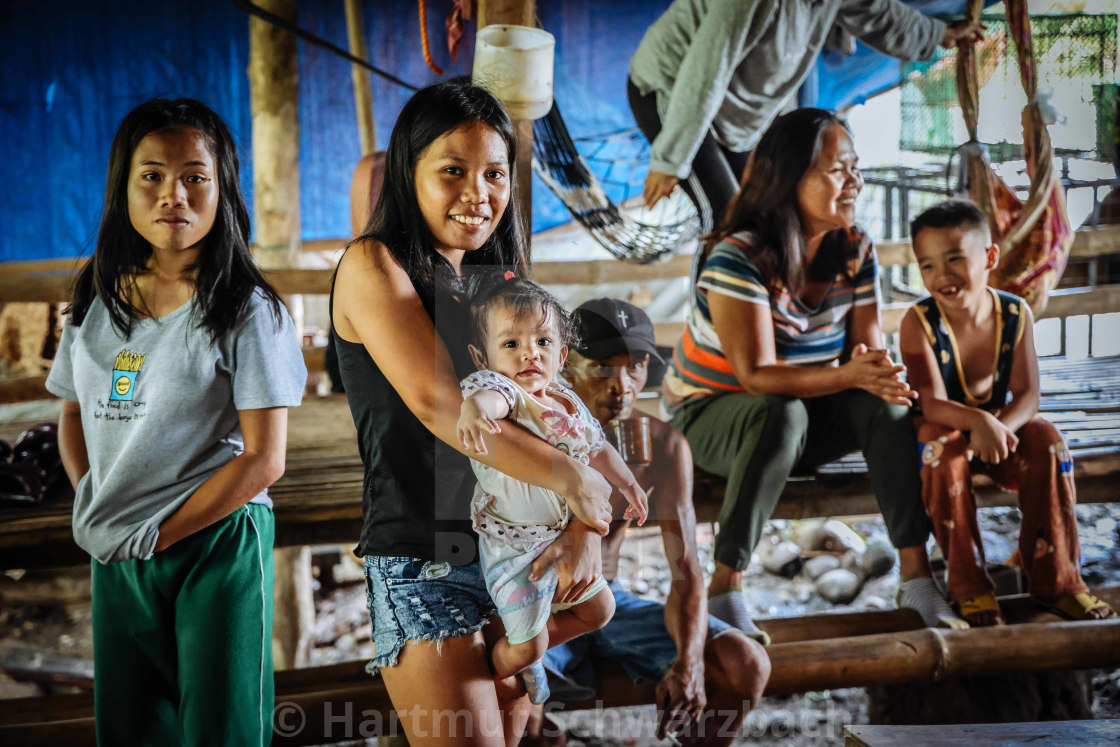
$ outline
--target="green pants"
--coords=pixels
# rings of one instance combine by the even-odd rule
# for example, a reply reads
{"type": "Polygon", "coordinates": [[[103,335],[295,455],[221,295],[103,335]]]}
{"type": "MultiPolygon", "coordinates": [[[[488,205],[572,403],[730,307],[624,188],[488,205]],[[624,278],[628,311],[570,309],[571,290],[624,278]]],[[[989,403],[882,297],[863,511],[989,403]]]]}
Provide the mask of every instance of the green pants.
{"type": "Polygon", "coordinates": [[[728,479],[714,551],[715,560],[738,570],[745,569],[761,535],[764,522],[771,517],[788,477],[795,468],[807,471],[859,449],[867,460],[871,484],[893,545],[900,548],[925,544],[930,528],[921,498],[920,466],[916,438],[908,409],[861,390],[847,390],[835,394],[801,400],[784,396],[737,393],[706,397],[685,403],[670,422],[686,435],[697,467],[728,479]]]}
{"type": "Polygon", "coordinates": [[[148,559],[103,565],[92,563],[92,605],[95,676],[94,701],[98,744],[107,747],[172,746],[267,745],[271,742],[274,695],[272,649],[274,517],[269,507],[253,503],[148,559]]]}

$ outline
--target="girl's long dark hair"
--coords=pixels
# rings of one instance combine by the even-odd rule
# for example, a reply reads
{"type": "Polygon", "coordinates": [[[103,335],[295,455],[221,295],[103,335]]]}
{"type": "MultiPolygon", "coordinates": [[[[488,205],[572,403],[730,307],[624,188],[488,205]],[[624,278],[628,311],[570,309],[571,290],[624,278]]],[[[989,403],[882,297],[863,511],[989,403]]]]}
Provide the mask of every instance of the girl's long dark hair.
{"type": "Polygon", "coordinates": [[[197,99],[153,99],[138,106],[123,118],[111,146],[103,215],[94,254],[81,270],[76,281],[69,311],[71,323],[81,325],[95,297],[100,297],[108,309],[113,324],[128,338],[133,320],[145,315],[130,299],[136,277],[146,271],[152,247],[132,226],[128,208],[128,184],[132,156],[139,143],[149,134],[195,128],[203,133],[216,162],[219,197],[214,226],[202,241],[197,260],[196,302],[199,325],[216,341],[240,324],[249,300],[258,289],[267,297],[278,325],[281,317],[281,300],[257,268],[249,249],[250,218],[239,186],[239,159],[230,130],[218,115],[197,99]]]}
{"type": "MultiPolygon", "coordinates": [[[[784,284],[793,293],[799,293],[808,275],[823,279],[832,277],[844,267],[842,252],[819,251],[811,269],[805,266],[806,244],[798,205],[797,186],[819,155],[824,134],[832,125],[839,125],[850,132],[846,121],[833,112],[814,108],[801,108],[788,113],[775,120],[761,137],[743,174],[740,190],[731,203],[720,226],[705,238],[705,253],[709,252],[717,243],[737,232],[750,233],[750,254],[766,277],[784,284]]],[[[828,249],[831,234],[821,249],[828,249]]]]}
{"type": "Polygon", "coordinates": [[[519,277],[527,274],[526,246],[515,196],[516,137],[512,121],[496,98],[484,88],[474,85],[466,78],[457,78],[422,88],[405,104],[392,131],[386,155],[383,187],[365,230],[352,243],[372,239],[383,243],[412,280],[428,287],[453,279],[455,273],[449,262],[433,249],[432,235],[422,215],[416,198],[415,170],[417,162],[431,143],[454,129],[481,122],[494,129],[505,140],[509,154],[511,195],[509,202],[496,228],[483,246],[465,254],[463,265],[486,265],[514,271],[519,277]]]}

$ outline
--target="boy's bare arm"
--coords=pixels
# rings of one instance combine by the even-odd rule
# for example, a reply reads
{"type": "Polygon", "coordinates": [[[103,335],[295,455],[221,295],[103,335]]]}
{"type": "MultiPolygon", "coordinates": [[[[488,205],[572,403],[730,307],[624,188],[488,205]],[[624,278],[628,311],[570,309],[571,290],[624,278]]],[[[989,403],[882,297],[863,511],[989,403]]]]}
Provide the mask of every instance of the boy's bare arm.
{"type": "Polygon", "coordinates": [[[622,493],[629,504],[623,518],[637,518],[639,526],[645,523],[648,512],[648,505],[646,493],[638,484],[632,472],[614,447],[607,442],[602,447],[589,455],[589,464],[601,474],[622,493]]]}
{"type": "Polygon", "coordinates": [[[1040,387],[1037,355],[1034,342],[1034,319],[1029,306],[1025,302],[1021,304],[1023,319],[1023,327],[1021,335],[1014,352],[1009,388],[1012,399],[1001,411],[999,418],[1011,431],[1017,432],[1038,414],[1040,401],[1040,387]]]}
{"type": "Polygon", "coordinates": [[[1007,458],[1017,445],[1017,438],[1011,428],[987,411],[949,399],[932,348],[928,342],[916,311],[912,308],[904,317],[900,330],[900,346],[903,362],[908,371],[911,387],[918,392],[923,417],[926,421],[969,433],[969,444],[976,456],[985,462],[996,464],[1007,458]]]}
{"type": "Polygon", "coordinates": [[[917,312],[912,308],[905,314],[900,327],[900,350],[903,364],[907,370],[910,387],[918,392],[923,418],[929,422],[964,431],[970,431],[977,427],[983,413],[978,409],[949,399],[933,350],[928,341],[917,312]]]}

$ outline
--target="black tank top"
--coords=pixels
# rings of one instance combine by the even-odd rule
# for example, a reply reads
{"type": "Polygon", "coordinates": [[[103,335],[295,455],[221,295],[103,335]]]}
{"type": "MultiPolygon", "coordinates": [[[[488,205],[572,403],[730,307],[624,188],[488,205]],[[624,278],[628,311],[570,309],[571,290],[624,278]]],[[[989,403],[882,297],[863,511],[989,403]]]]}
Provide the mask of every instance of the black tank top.
{"type": "Polygon", "coordinates": [[[950,400],[989,411],[997,411],[1004,407],[1008,397],[1012,366],[1016,348],[1025,328],[1021,313],[1022,299],[1009,293],[989,288],[996,302],[995,307],[998,343],[993,363],[993,383],[989,396],[982,401],[975,398],[965,385],[963,367],[954,333],[934,299],[927,297],[916,302],[914,306],[936,357],[947,395],[950,400]]]}
{"type": "MultiPolygon", "coordinates": [[[[365,470],[362,501],[364,522],[356,551],[357,555],[405,556],[463,566],[476,560],[477,547],[470,520],[470,503],[476,481],[468,458],[435,437],[408,408],[361,344],[344,340],[332,332],[332,343],[336,348],[340,372],[356,428],[360,452],[365,470]]],[[[458,379],[475,370],[467,350],[469,312],[452,292],[430,289],[413,279],[413,285],[450,354],[458,379]]],[[[333,280],[329,310],[333,319],[333,280]]],[[[399,355],[408,356],[410,351],[400,350],[399,355]]]]}

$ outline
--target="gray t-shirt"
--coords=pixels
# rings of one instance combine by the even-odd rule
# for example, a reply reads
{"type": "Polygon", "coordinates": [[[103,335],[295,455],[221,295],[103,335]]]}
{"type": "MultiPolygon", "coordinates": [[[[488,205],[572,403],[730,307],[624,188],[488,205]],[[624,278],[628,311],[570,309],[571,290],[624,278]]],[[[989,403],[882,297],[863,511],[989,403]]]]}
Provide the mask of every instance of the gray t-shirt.
{"type": "MultiPolygon", "coordinates": [[[[285,309],[279,327],[263,294],[258,291],[251,299],[243,322],[215,345],[198,323],[194,300],[161,318],[134,320],[131,334],[126,340],[112,324],[105,304],[95,298],[81,326],[66,324],[46,387],[59,397],[79,403],[90,469],[76,487],[72,529],[77,544],[102,563],[149,557],[154,550],[160,524],[186,501],[202,483],[244,450],[238,410],[299,406],[307,374],[293,324],[285,309]]],[[[272,506],[264,490],[252,501],[272,506]]]]}
{"type": "Polygon", "coordinates": [[[883,53],[902,59],[929,59],[945,34],[945,25],[896,0],[676,0],[647,31],[630,64],[630,78],[642,94],[656,93],[663,126],[651,147],[650,170],[685,178],[709,126],[719,144],[743,154],[754,148],[762,134],[805,79],[834,24],[883,53]]]}

